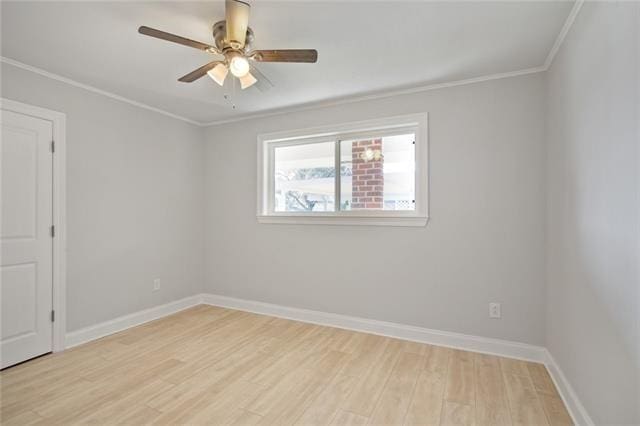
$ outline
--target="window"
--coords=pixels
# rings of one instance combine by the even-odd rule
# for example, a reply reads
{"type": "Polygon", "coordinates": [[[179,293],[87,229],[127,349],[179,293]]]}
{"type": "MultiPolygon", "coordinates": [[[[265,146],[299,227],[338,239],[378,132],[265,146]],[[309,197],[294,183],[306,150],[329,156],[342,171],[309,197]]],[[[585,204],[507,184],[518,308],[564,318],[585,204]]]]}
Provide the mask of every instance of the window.
{"type": "Polygon", "coordinates": [[[420,226],[427,223],[427,114],[420,114],[330,127],[263,135],[258,137],[258,221],[265,223],[298,223],[420,226]]]}
{"type": "Polygon", "coordinates": [[[313,143],[279,146],[274,146],[274,175],[275,185],[273,197],[274,197],[274,212],[322,212],[335,211],[335,163],[334,159],[335,151],[334,142],[317,142],[313,143]]]}

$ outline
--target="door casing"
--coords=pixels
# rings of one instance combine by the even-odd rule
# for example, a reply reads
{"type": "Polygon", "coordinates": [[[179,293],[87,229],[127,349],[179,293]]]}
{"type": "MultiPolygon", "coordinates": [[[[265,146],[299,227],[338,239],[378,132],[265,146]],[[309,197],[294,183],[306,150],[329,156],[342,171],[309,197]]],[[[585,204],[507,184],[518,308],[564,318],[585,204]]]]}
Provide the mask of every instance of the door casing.
{"type": "Polygon", "coordinates": [[[55,228],[55,236],[53,240],[53,284],[52,292],[53,296],[52,305],[55,312],[55,320],[53,324],[53,337],[52,348],[54,353],[64,350],[65,346],[66,320],[66,213],[65,209],[66,203],[66,136],[65,132],[66,114],[59,112],[7,99],[0,97],[0,109],[50,121],[53,126],[53,139],[55,143],[55,151],[53,155],[53,224],[55,228]]]}

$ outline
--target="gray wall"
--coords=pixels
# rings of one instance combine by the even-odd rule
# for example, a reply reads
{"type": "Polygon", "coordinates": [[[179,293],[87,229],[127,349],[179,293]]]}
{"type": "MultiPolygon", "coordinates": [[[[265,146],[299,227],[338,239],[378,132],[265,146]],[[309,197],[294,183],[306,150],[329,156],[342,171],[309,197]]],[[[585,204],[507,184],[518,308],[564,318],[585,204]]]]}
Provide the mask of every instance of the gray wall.
{"type": "Polygon", "coordinates": [[[640,70],[638,64],[640,3],[587,3],[583,6],[548,75],[548,244],[547,345],[595,422],[599,424],[640,423],[638,381],[640,366],[640,337],[638,333],[640,285],[638,271],[640,260],[638,249],[639,155],[638,111],[640,70]]]}
{"type": "Polygon", "coordinates": [[[67,279],[67,330],[71,331],[201,292],[203,280],[203,185],[204,181],[203,130],[192,125],[7,65],[2,63],[2,97],[67,113],[67,217],[68,228],[67,279]],[[151,292],[154,278],[161,278],[161,291],[151,292]]]}
{"type": "Polygon", "coordinates": [[[544,342],[544,288],[545,272],[544,79],[539,74],[356,103],[227,124],[206,129],[206,291],[222,295],[471,334],[539,344],[544,342]],[[428,111],[430,138],[430,221],[426,227],[416,228],[257,224],[256,218],[256,136],[261,133],[390,116],[428,111]],[[501,301],[504,316],[500,321],[488,319],[488,302],[501,301]]]}

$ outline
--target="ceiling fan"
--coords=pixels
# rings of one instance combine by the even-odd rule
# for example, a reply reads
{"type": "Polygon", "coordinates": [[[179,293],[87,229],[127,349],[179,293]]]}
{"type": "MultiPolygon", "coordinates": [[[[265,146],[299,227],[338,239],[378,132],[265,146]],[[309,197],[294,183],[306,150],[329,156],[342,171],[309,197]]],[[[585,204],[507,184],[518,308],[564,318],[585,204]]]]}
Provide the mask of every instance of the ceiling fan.
{"type": "Polygon", "coordinates": [[[244,1],[236,0],[225,0],[225,20],[213,24],[213,35],[215,46],[186,38],[145,26],[139,27],[138,33],[194,48],[213,54],[225,56],[224,58],[210,62],[180,78],[179,81],[190,83],[208,74],[215,82],[222,86],[229,72],[239,80],[242,90],[255,84],[261,90],[266,90],[272,85],[269,81],[250,61],[265,62],[288,62],[311,63],[317,62],[317,51],[313,49],[263,50],[253,50],[252,46],[254,39],[253,31],[248,25],[250,5],[244,1]]]}

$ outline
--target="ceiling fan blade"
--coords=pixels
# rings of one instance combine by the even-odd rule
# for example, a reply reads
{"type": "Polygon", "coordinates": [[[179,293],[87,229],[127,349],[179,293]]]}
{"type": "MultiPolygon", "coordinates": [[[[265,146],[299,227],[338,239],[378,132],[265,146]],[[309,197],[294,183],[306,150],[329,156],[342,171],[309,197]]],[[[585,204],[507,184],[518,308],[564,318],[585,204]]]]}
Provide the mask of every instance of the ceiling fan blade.
{"type": "Polygon", "coordinates": [[[252,65],[251,70],[252,74],[256,77],[257,81],[255,84],[255,87],[262,92],[268,91],[268,90],[275,86],[255,65],[252,65]]]}
{"type": "Polygon", "coordinates": [[[145,26],[141,26],[138,30],[139,33],[145,35],[183,45],[205,51],[213,53],[219,53],[218,49],[213,46],[193,40],[159,30],[145,26]]]}
{"type": "Polygon", "coordinates": [[[290,49],[286,50],[257,50],[252,52],[253,59],[260,62],[292,62],[313,63],[317,62],[318,52],[314,49],[290,49]]]}
{"type": "Polygon", "coordinates": [[[226,34],[227,41],[233,46],[237,48],[244,48],[248,24],[250,5],[244,1],[236,0],[226,0],[225,4],[226,34]]]}
{"type": "Polygon", "coordinates": [[[224,63],[220,61],[213,61],[187,74],[179,79],[178,81],[190,83],[204,76],[208,71],[212,69],[217,65],[224,63]]]}

